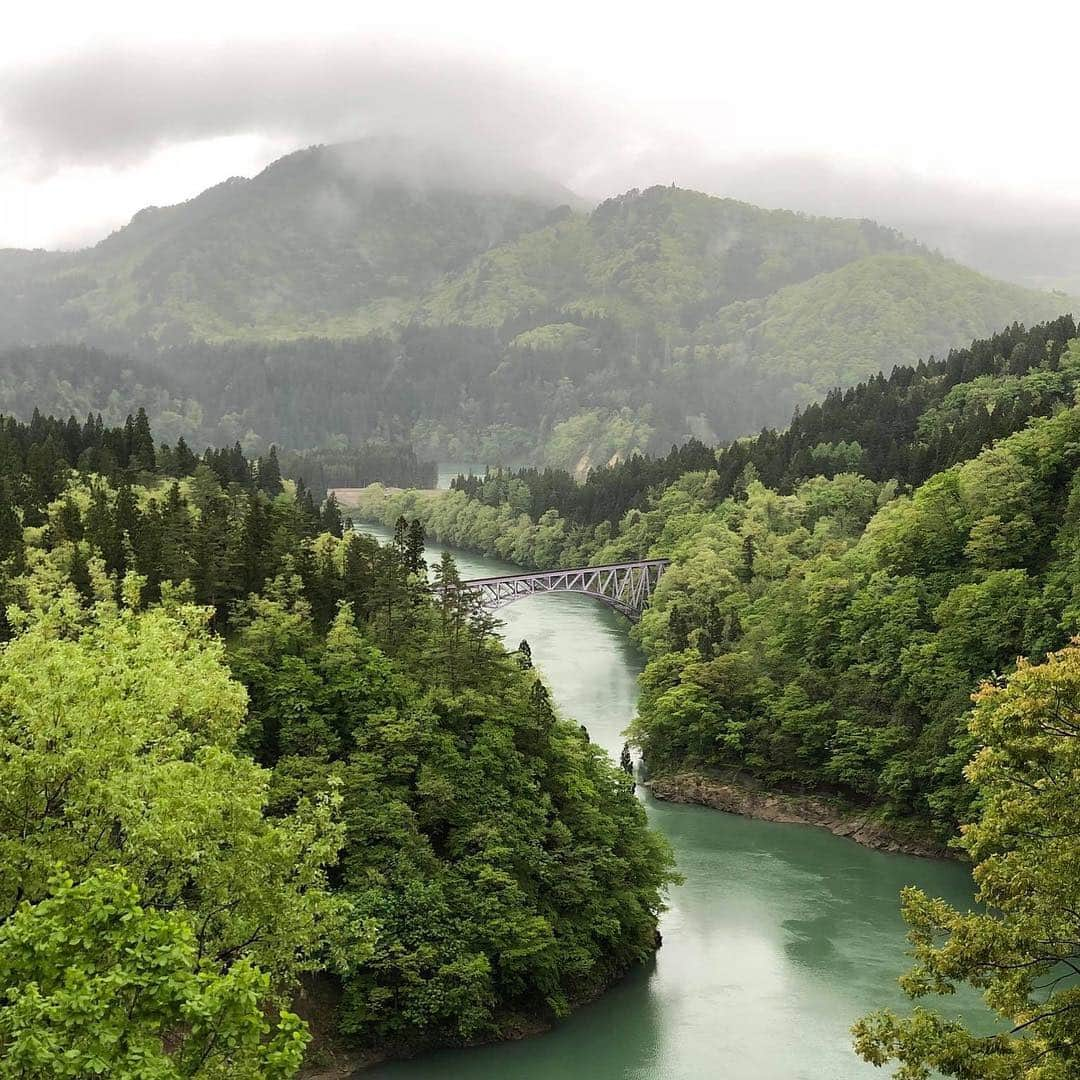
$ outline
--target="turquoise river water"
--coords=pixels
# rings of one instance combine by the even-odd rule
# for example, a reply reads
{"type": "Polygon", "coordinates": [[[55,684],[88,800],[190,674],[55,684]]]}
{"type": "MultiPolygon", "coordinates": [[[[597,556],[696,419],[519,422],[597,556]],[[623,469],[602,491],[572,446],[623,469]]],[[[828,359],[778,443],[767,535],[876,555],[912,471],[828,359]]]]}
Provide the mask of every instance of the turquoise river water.
{"type": "MultiPolygon", "coordinates": [[[[897,898],[901,887],[911,882],[961,905],[971,901],[971,877],[960,864],[879,853],[812,827],[761,822],[708,809],[655,801],[639,787],[651,824],[669,838],[686,883],[673,890],[662,923],[663,944],[654,960],[546,1034],[513,1043],[442,1052],[382,1066],[363,1075],[385,1080],[854,1080],[885,1076],[853,1055],[849,1030],[857,1016],[877,1006],[906,1006],[895,981],[906,965],[906,942],[897,898]]],[[[522,599],[501,612],[503,637],[512,648],[525,637],[562,713],[585,725],[593,740],[617,756],[635,708],[642,657],[629,640],[625,619],[587,597],[555,594],[522,599]]],[[[464,578],[515,572],[507,563],[455,551],[464,578]]],[[[977,1003],[956,999],[951,1009],[977,1015],[977,1003]]],[[[428,562],[436,562],[441,549],[430,546],[428,562]]],[[[385,538],[385,529],[363,527],[385,538]]]]}

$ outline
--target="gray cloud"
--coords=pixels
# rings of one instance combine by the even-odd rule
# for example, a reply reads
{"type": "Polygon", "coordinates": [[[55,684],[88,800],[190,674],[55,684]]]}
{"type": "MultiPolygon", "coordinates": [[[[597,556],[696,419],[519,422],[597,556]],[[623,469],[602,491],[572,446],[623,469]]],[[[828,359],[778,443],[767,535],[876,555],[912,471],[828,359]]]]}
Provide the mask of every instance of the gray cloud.
{"type": "Polygon", "coordinates": [[[245,42],[201,53],[185,47],[166,54],[104,49],[4,73],[0,78],[0,132],[21,157],[45,172],[74,164],[131,164],[169,143],[254,132],[302,143],[390,133],[477,149],[495,146],[535,165],[558,163],[561,171],[578,169],[602,132],[613,130],[607,109],[576,94],[494,62],[376,43],[281,43],[263,46],[245,42]]]}
{"type": "MultiPolygon", "coordinates": [[[[501,178],[508,184],[528,169],[595,199],[630,188],[672,182],[765,205],[833,215],[873,217],[1000,276],[1040,283],[1080,276],[1080,202],[1063,198],[1028,199],[916,177],[899,170],[860,170],[818,157],[761,156],[730,160],[718,146],[648,119],[598,90],[439,48],[345,39],[317,44],[310,41],[238,42],[200,51],[187,44],[164,52],[102,48],[0,72],[0,134],[10,166],[43,177],[75,165],[134,166],[163,147],[218,136],[258,134],[283,147],[349,140],[368,135],[393,135],[418,140],[472,161],[473,175],[501,178]]],[[[413,170],[422,172],[441,158],[415,158],[413,170]]]]}

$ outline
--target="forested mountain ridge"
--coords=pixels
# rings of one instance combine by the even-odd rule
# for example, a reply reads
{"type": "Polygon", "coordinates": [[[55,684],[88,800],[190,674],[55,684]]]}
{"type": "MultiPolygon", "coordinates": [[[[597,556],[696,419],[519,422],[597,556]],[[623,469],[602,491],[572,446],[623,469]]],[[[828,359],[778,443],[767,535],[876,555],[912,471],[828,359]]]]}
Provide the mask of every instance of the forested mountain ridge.
{"type": "Polygon", "coordinates": [[[900,252],[867,256],[833,271],[784,288],[763,299],[732,305],[703,327],[702,336],[723,351],[731,351],[776,377],[787,377],[793,387],[794,405],[838,386],[849,386],[879,371],[889,374],[893,367],[940,355],[1011,320],[1000,316],[1012,305],[1033,313],[1019,319],[1029,323],[1063,313],[1062,299],[1010,288],[938,256],[900,252]]]}
{"type": "MultiPolygon", "coordinates": [[[[1074,403],[1080,384],[1080,373],[1068,345],[1077,335],[1077,322],[1069,315],[1028,329],[1015,325],[939,359],[895,368],[888,377],[880,374],[846,390],[835,390],[797,413],[784,431],[768,430],[715,449],[693,439],[662,457],[642,455],[592,470],[581,484],[567,471],[554,468],[495,469],[482,476],[462,475],[451,481],[451,488],[484,508],[457,522],[461,502],[453,496],[441,498],[425,518],[435,535],[456,545],[473,546],[490,535],[493,545],[485,553],[505,555],[519,514],[532,526],[555,513],[563,543],[580,559],[588,558],[599,536],[605,542],[631,509],[641,510],[687,472],[715,473],[710,487],[716,500],[725,499],[744,489],[749,478],[760,479],[766,487],[788,495],[807,478],[853,472],[877,481],[895,480],[903,487],[918,485],[943,469],[972,458],[995,440],[1016,433],[1035,417],[1047,416],[1074,403]],[[511,515],[489,533],[488,512],[511,515]]],[[[527,544],[513,558],[545,567],[527,544]]]]}
{"type": "Polygon", "coordinates": [[[919,248],[893,231],[869,221],[817,218],[780,210],[764,210],[745,203],[678,188],[653,187],[606,200],[589,214],[569,215],[556,224],[503,245],[477,258],[469,269],[437,289],[421,308],[421,315],[438,322],[499,326],[551,310],[571,320],[610,321],[630,327],[649,327],[678,341],[730,303],[766,296],[783,287],[879,252],[913,252],[919,248]]]}
{"type": "Polygon", "coordinates": [[[443,274],[463,267],[480,251],[542,225],[552,208],[574,198],[569,192],[535,178],[515,176],[511,191],[497,175],[479,174],[451,156],[386,139],[309,148],[278,159],[253,179],[232,178],[177,206],[144,208],[130,223],[90,249],[72,253],[5,253],[0,268],[0,342],[82,341],[127,350],[138,344],[245,339],[269,340],[307,335],[355,336],[405,318],[420,297],[443,274]]]}
{"type": "MultiPolygon", "coordinates": [[[[421,306],[420,316],[446,326],[469,324],[498,330],[505,353],[497,374],[515,373],[520,383],[541,378],[546,365],[587,392],[613,422],[619,409],[631,407],[639,424],[629,441],[591,422],[593,465],[643,444],[652,449],[694,434],[711,442],[782,422],[794,408],[833,388],[948,350],[1014,321],[1034,322],[1061,314],[1068,300],[991,280],[933,253],[874,222],[808,217],[675,188],[655,187],[606,200],[589,215],[576,215],[483,254],[468,271],[450,279],[421,306]]],[[[549,443],[547,461],[568,466],[557,439],[549,443]]]]}
{"type": "MultiPolygon", "coordinates": [[[[987,279],[926,250],[874,222],[808,217],[671,187],[631,191],[585,212],[567,191],[520,174],[476,167],[410,145],[371,141],[301,151],[280,160],[252,180],[232,179],[179,206],[149,209],[95,247],[78,253],[0,252],[0,343],[92,343],[117,353],[117,385],[130,368],[156,427],[169,436],[216,443],[239,440],[254,453],[273,443],[299,449],[376,439],[413,442],[424,458],[546,462],[579,471],[695,436],[712,443],[783,422],[793,409],[828,390],[947,349],[1017,320],[1029,323],[1062,313],[1068,300],[987,279]]],[[[0,353],[0,396],[53,408],[117,412],[102,396],[107,378],[84,379],[65,356],[54,366],[43,351],[29,380],[0,353]]]]}

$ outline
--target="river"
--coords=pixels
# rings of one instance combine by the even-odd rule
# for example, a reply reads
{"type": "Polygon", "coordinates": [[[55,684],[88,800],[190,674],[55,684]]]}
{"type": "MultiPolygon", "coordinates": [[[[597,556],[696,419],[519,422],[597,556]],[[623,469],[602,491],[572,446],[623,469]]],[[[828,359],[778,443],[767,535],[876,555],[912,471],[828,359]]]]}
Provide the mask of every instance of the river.
{"type": "MultiPolygon", "coordinates": [[[[379,1067],[367,1075],[383,1080],[802,1080],[864,1080],[885,1075],[856,1058],[850,1048],[849,1026],[860,1014],[878,1006],[906,1007],[895,981],[906,965],[904,929],[897,902],[901,887],[912,882],[959,905],[971,900],[971,877],[959,864],[878,853],[814,827],[771,823],[656,800],[640,789],[652,826],[668,836],[686,883],[673,890],[661,926],[664,943],[654,960],[546,1034],[518,1042],[444,1052],[379,1067]]],[[[617,756],[634,711],[643,659],[628,639],[625,619],[587,597],[555,594],[524,599],[501,611],[503,637],[511,648],[525,637],[562,713],[585,725],[593,740],[617,756]]],[[[455,550],[463,578],[514,572],[514,566],[455,550]]],[[[952,1007],[970,1020],[979,1015],[974,1001],[960,998],[952,1007]]],[[[428,562],[437,561],[441,548],[429,546],[428,562]]],[[[390,532],[366,525],[364,529],[385,538],[390,532]]]]}

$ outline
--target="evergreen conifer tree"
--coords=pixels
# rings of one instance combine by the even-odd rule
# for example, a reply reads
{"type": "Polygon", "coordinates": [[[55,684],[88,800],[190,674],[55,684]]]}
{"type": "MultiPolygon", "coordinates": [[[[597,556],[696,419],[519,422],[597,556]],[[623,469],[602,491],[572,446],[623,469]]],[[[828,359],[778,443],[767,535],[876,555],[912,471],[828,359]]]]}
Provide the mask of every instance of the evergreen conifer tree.
{"type": "Polygon", "coordinates": [[[425,531],[422,522],[415,518],[409,524],[406,540],[406,560],[409,571],[414,574],[422,574],[426,568],[424,560],[425,531]]]}
{"type": "Polygon", "coordinates": [[[340,538],[343,534],[343,520],[335,494],[331,492],[327,497],[324,503],[320,517],[321,530],[340,538]]]}
{"type": "Polygon", "coordinates": [[[154,469],[156,461],[154,442],[145,408],[140,406],[132,424],[132,439],[130,448],[129,467],[150,471],[154,469]]]}
{"type": "Polygon", "coordinates": [[[282,493],[283,485],[280,466],[275,445],[271,445],[266,458],[259,457],[257,481],[259,489],[263,491],[272,498],[282,493]]]}

